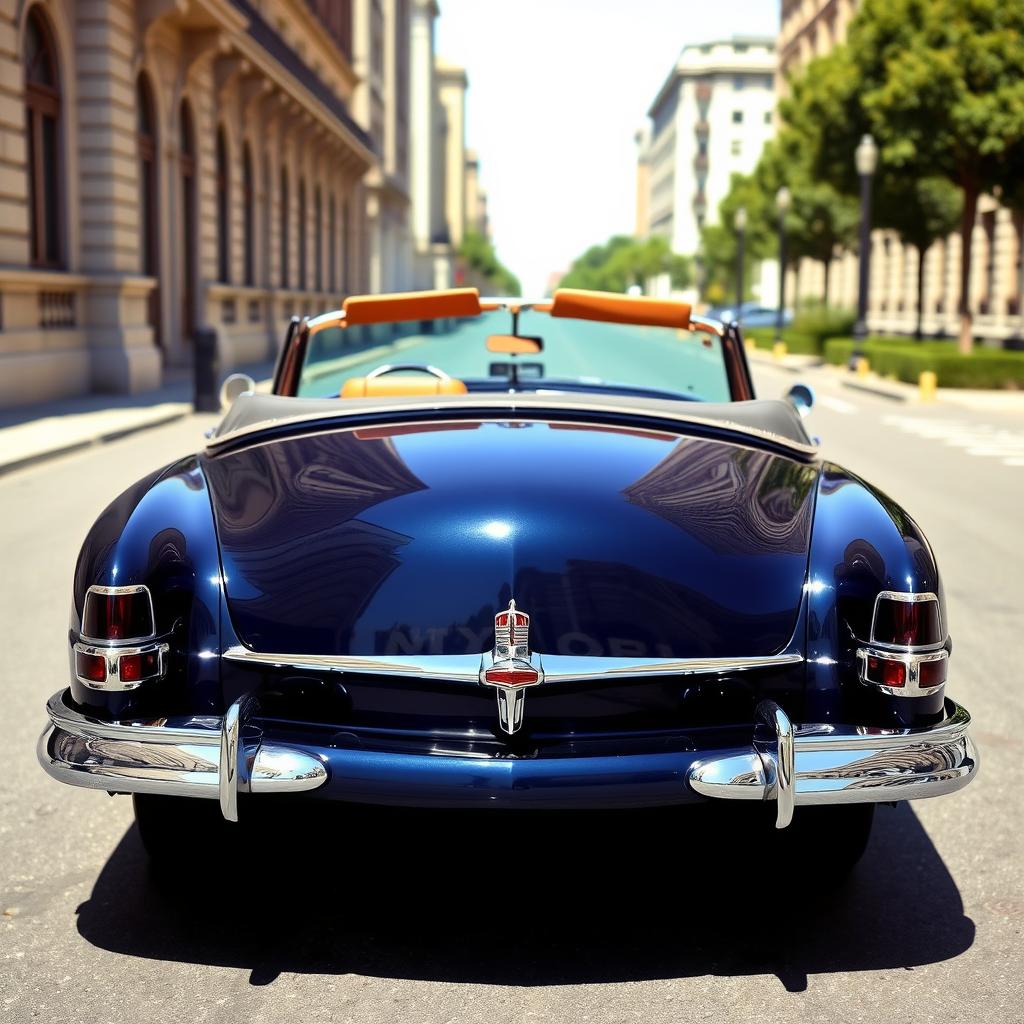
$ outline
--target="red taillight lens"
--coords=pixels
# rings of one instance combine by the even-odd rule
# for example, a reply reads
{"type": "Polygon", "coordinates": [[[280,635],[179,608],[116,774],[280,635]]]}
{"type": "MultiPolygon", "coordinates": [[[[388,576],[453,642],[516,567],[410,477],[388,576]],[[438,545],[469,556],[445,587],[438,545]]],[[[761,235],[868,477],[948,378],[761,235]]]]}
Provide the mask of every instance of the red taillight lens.
{"type": "Polygon", "coordinates": [[[122,655],[118,661],[119,678],[122,683],[129,682],[138,682],[158,675],[160,667],[158,652],[153,651],[138,654],[122,655]]]}
{"type": "Polygon", "coordinates": [[[492,668],[485,671],[485,678],[489,684],[513,687],[530,685],[537,682],[540,674],[534,669],[516,669],[492,668]]]}
{"type": "Polygon", "coordinates": [[[942,658],[938,660],[921,662],[919,666],[918,685],[923,688],[938,686],[946,682],[947,678],[948,664],[947,658],[942,658]]]}
{"type": "Polygon", "coordinates": [[[867,677],[869,681],[886,686],[895,687],[905,687],[907,679],[906,665],[901,661],[873,656],[868,656],[867,677]]]}
{"type": "Polygon", "coordinates": [[[76,652],[75,655],[77,675],[83,679],[98,683],[105,683],[107,675],[106,660],[103,656],[76,652]]]}
{"type": "Polygon", "coordinates": [[[876,642],[898,646],[928,646],[942,643],[944,639],[940,620],[938,600],[931,598],[911,601],[880,597],[876,606],[871,638],[876,642]]]}
{"type": "Polygon", "coordinates": [[[112,592],[108,593],[92,590],[87,593],[82,618],[82,635],[92,640],[111,641],[125,641],[152,637],[155,633],[150,595],[145,587],[109,588],[112,592]]]}

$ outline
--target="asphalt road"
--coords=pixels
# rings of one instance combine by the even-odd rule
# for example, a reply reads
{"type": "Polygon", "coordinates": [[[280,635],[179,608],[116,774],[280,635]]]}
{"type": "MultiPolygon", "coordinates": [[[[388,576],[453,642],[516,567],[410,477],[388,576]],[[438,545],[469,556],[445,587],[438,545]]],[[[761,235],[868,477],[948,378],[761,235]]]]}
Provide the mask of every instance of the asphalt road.
{"type": "MultiPolygon", "coordinates": [[[[940,555],[955,645],[950,690],[973,714],[984,765],[976,784],[952,797],[879,810],[870,847],[852,879],[835,893],[772,877],[749,841],[739,860],[721,859],[706,821],[683,830],[663,821],[592,824],[570,835],[549,835],[531,822],[514,820],[479,830],[437,815],[331,825],[321,830],[280,829],[250,836],[248,863],[218,873],[200,836],[184,844],[181,881],[173,886],[150,875],[126,799],[59,786],[40,771],[33,754],[47,697],[66,682],[64,634],[74,559],[87,526],[116,492],[157,465],[199,446],[208,418],[190,419],[0,478],[3,565],[0,612],[5,634],[0,754],[0,1019],[14,1021],[294,1021],[421,1022],[620,1021],[925,1021],[1018,1022],[1024,1020],[1024,797],[1017,773],[1024,762],[1024,692],[1015,644],[1022,636],[1024,417],[901,405],[846,390],[817,372],[819,401],[811,420],[828,456],[857,470],[908,506],[940,555]]],[[[780,394],[795,378],[774,368],[755,371],[762,395],[780,394]]]]}

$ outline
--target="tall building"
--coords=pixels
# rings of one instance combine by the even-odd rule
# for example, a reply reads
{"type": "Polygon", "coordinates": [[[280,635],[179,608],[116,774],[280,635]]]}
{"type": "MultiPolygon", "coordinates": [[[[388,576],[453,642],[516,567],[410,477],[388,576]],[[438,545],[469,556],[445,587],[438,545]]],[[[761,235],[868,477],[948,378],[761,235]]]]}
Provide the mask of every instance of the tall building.
{"type": "Polygon", "coordinates": [[[353,111],[359,122],[367,128],[378,158],[365,177],[367,203],[368,285],[371,292],[395,292],[413,287],[412,238],[410,231],[409,132],[410,90],[409,76],[410,0],[355,0],[353,15],[353,66],[361,81],[354,98],[353,111]]]}
{"type": "Polygon", "coordinates": [[[688,255],[698,250],[701,227],[716,221],[718,205],[727,193],[732,173],[750,173],[773,130],[775,52],[773,39],[736,37],[731,40],[685,46],[648,112],[650,126],[638,138],[638,188],[646,188],[646,194],[638,197],[638,229],[640,235],[661,235],[669,239],[674,251],[688,255]]]}
{"type": "Polygon", "coordinates": [[[0,7],[0,140],[4,185],[0,193],[0,406],[100,391],[134,392],[160,384],[165,369],[190,363],[195,330],[211,326],[218,334],[222,366],[262,359],[276,351],[290,313],[333,306],[342,292],[368,287],[365,176],[376,163],[373,116],[364,131],[352,112],[360,82],[353,66],[352,5],[344,0],[181,0],[175,3],[144,3],[140,0],[7,0],[0,7]]]}
{"type": "MultiPolygon", "coordinates": [[[[972,242],[970,305],[975,335],[993,343],[1024,335],[1024,215],[1002,208],[994,197],[984,196],[980,201],[972,242]]],[[[917,324],[917,251],[902,244],[893,231],[873,231],[868,320],[872,330],[880,332],[911,332],[917,324]]],[[[845,41],[849,26],[858,11],[860,0],[781,0],[782,23],[779,40],[779,83],[798,75],[813,58],[827,54],[833,47],[845,41]]],[[[924,264],[923,330],[928,334],[957,335],[959,328],[961,243],[958,233],[931,245],[924,264]]],[[[857,257],[851,253],[837,253],[830,274],[830,304],[853,309],[857,301],[857,257]]],[[[799,269],[788,273],[787,293],[816,300],[822,296],[823,267],[806,260],[799,269]]]]}

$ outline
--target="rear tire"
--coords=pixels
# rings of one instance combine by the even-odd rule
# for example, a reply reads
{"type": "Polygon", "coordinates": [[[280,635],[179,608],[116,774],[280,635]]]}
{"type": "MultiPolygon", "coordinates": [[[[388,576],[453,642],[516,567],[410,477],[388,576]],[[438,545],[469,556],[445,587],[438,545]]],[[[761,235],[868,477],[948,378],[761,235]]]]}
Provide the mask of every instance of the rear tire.
{"type": "Polygon", "coordinates": [[[791,825],[780,833],[780,854],[787,859],[785,867],[799,875],[809,875],[826,882],[842,882],[863,856],[870,837],[875,809],[874,803],[859,804],[800,807],[796,809],[791,825]]]}
{"type": "Polygon", "coordinates": [[[197,851],[206,852],[229,842],[232,838],[231,825],[223,819],[218,802],[213,800],[146,794],[133,794],[133,803],[136,823],[143,846],[152,863],[163,868],[173,867],[192,868],[197,851]]]}

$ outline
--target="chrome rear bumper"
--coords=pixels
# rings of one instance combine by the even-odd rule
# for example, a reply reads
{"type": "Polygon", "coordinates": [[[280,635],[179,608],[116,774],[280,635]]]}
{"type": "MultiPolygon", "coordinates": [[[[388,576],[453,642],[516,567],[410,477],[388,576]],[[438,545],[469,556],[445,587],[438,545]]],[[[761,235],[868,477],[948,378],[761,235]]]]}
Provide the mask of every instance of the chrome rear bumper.
{"type": "Polygon", "coordinates": [[[803,805],[899,801],[944,795],[966,786],[978,771],[979,754],[967,731],[971,720],[966,708],[946,699],[947,717],[936,726],[920,729],[890,730],[828,725],[793,725],[778,705],[766,700],[758,708],[759,727],[750,750],[713,755],[690,767],[689,783],[695,792],[713,798],[777,801],[777,827],[783,828],[791,822],[794,806],[803,805]]]}
{"type": "Polygon", "coordinates": [[[315,790],[331,781],[324,794],[335,799],[445,806],[581,806],[599,791],[619,807],[691,802],[703,797],[777,802],[776,826],[788,826],[796,805],[864,802],[889,802],[941,795],[966,786],[978,769],[978,754],[968,734],[969,714],[947,699],[945,720],[932,728],[912,730],[876,730],[860,727],[792,724],[778,705],[765,701],[758,710],[760,723],[749,747],[715,751],[559,759],[470,759],[458,756],[402,755],[334,748],[312,749],[264,740],[259,729],[247,724],[257,710],[253,698],[241,698],[225,716],[144,722],[103,722],[70,708],[62,691],[48,701],[49,724],[37,744],[40,763],[51,776],[68,784],[120,793],[152,793],[218,799],[225,819],[237,820],[238,793],[291,793],[315,790]]]}
{"type": "Polygon", "coordinates": [[[38,742],[37,755],[42,766],[55,779],[72,785],[121,793],[148,793],[219,799],[225,819],[237,820],[237,793],[301,792],[316,789],[328,779],[324,762],[311,753],[284,745],[263,743],[259,730],[247,727],[246,719],[253,709],[252,702],[245,699],[234,704],[224,718],[193,718],[179,724],[103,722],[71,709],[64,700],[66,690],[53,695],[46,706],[50,721],[38,742]]]}

